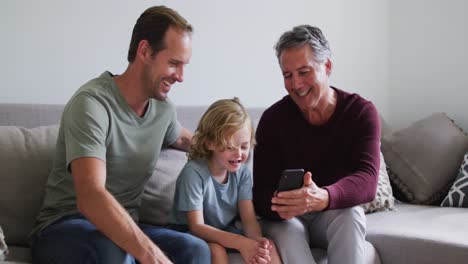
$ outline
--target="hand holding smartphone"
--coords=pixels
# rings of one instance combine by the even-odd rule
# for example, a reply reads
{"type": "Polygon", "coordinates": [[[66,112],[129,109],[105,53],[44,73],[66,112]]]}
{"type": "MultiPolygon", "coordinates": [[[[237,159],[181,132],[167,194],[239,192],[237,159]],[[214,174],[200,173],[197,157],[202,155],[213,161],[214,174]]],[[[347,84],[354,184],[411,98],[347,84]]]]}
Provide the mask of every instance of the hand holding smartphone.
{"type": "Polygon", "coordinates": [[[282,172],[278,185],[278,192],[287,191],[301,188],[303,186],[304,170],[302,169],[287,169],[282,172]]]}

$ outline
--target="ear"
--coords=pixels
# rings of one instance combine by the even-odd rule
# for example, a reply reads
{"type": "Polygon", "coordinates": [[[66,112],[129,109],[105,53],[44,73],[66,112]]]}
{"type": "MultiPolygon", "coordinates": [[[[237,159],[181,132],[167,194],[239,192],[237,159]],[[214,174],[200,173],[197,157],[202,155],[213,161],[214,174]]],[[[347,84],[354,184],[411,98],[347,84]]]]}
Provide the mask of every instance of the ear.
{"type": "Polygon", "coordinates": [[[138,45],[137,52],[137,57],[143,62],[150,58],[151,58],[152,53],[152,49],[147,40],[141,40],[138,45]]]}
{"type": "Polygon", "coordinates": [[[325,68],[327,76],[330,76],[332,71],[332,63],[329,57],[325,63],[325,68]]]}

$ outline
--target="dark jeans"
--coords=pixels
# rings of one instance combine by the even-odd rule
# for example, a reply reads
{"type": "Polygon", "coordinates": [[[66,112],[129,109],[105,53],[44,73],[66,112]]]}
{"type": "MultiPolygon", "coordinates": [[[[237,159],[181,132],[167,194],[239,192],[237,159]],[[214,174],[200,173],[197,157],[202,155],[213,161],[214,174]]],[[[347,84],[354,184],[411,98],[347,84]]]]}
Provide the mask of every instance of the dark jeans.
{"type": "MultiPolygon", "coordinates": [[[[133,264],[138,263],[132,256],[124,251],[96,229],[95,225],[91,223],[81,215],[66,217],[47,227],[33,237],[32,244],[32,256],[34,264],[57,264],[61,263],[74,264],[133,264]]],[[[200,239],[189,234],[161,227],[144,224],[139,224],[139,226],[146,235],[175,263],[199,263],[201,264],[210,263],[210,251],[207,243],[200,239]]]]}

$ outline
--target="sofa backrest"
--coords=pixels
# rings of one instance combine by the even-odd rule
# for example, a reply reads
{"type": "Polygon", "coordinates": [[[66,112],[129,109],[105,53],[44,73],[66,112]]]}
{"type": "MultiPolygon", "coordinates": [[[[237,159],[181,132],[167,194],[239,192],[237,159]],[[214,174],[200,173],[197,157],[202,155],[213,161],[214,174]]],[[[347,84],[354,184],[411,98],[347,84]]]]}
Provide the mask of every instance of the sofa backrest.
{"type": "Polygon", "coordinates": [[[61,117],[63,111],[64,105],[42,104],[18,104],[0,103],[0,126],[16,126],[28,128],[58,124],[61,117]]]}
{"type": "MultiPolygon", "coordinates": [[[[27,238],[34,224],[35,218],[40,208],[44,195],[44,187],[52,165],[59,122],[64,105],[20,104],[0,104],[0,225],[4,231],[6,240],[9,245],[28,245],[27,238]]],[[[176,178],[186,161],[186,153],[172,149],[163,149],[153,173],[144,191],[140,213],[140,218],[142,222],[154,224],[166,224],[172,204],[176,178]]],[[[196,128],[198,122],[207,106],[181,106],[177,108],[178,118],[182,125],[192,131],[196,128]]],[[[264,110],[260,108],[252,108],[248,109],[255,126],[264,110]]]]}

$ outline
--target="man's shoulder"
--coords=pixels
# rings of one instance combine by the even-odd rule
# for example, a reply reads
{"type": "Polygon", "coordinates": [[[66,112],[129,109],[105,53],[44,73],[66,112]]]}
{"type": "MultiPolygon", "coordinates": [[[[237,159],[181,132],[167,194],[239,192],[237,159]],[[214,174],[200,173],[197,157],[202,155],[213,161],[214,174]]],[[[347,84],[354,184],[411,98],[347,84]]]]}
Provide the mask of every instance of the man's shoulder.
{"type": "Polygon", "coordinates": [[[336,88],[333,88],[337,91],[338,99],[340,103],[339,108],[339,112],[341,116],[348,120],[348,123],[354,124],[358,124],[362,121],[366,122],[373,121],[378,119],[378,112],[376,107],[373,102],[363,97],[356,93],[352,93],[346,92],[336,88]]]}
{"type": "Polygon", "coordinates": [[[103,90],[101,89],[106,89],[111,87],[113,81],[112,76],[112,74],[106,71],[99,76],[90,80],[81,86],[78,90],[78,92],[97,92],[103,90]]]}
{"type": "Polygon", "coordinates": [[[102,98],[112,96],[112,77],[109,72],[105,72],[99,76],[90,80],[81,86],[73,95],[69,100],[68,105],[70,105],[73,101],[80,100],[93,100],[100,101],[102,98]]]}
{"type": "Polygon", "coordinates": [[[350,93],[334,87],[332,87],[337,93],[338,100],[341,101],[341,106],[342,104],[343,108],[347,110],[346,112],[353,112],[353,113],[357,112],[361,112],[364,110],[375,110],[375,107],[373,103],[369,100],[356,93],[350,93]]]}

